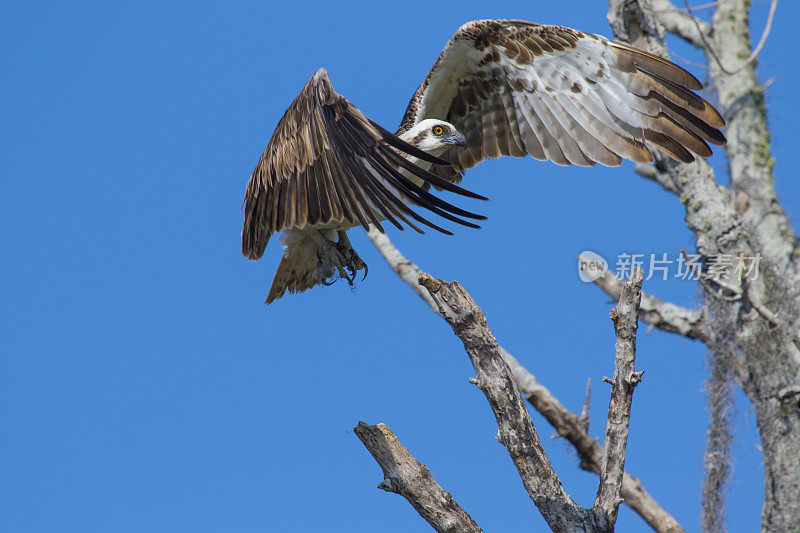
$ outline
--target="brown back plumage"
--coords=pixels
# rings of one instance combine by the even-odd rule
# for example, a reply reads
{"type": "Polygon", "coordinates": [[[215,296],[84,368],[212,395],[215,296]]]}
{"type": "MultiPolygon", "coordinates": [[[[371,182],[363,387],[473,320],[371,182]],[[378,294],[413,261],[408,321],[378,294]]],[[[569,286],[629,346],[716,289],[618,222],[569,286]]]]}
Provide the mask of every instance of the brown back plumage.
{"type": "Polygon", "coordinates": [[[481,219],[486,218],[460,209],[438,198],[403,175],[400,168],[429,184],[463,195],[478,198],[482,197],[447,182],[405,159],[402,154],[408,154],[430,163],[444,165],[449,163],[426,153],[401,140],[369,119],[343,97],[335,92],[325,69],[320,69],[308,82],[280,120],[248,183],[244,201],[245,218],[242,233],[242,253],[252,259],[260,259],[271,235],[280,230],[339,223],[368,227],[372,223],[382,232],[381,220],[387,220],[402,230],[401,221],[418,231],[422,232],[410,219],[443,232],[450,233],[422,217],[407,206],[407,202],[418,205],[460,224],[478,227],[458,217],[481,219]]]}
{"type": "Polygon", "coordinates": [[[726,139],[720,130],[726,124],[715,108],[692,91],[703,89],[699,81],[685,70],[664,59],[626,45],[572,29],[511,20],[485,20],[466,23],[452,37],[409,103],[398,133],[406,131],[421,119],[436,118],[450,122],[467,137],[467,148],[452,148],[442,156],[455,164],[450,167],[436,167],[433,172],[456,183],[462,171],[485,159],[506,155],[552,160],[558,164],[593,165],[598,162],[608,166],[620,165],[622,158],[644,163],[653,161],[652,146],[683,162],[694,161],[694,155],[711,156],[710,144],[723,145],[726,139]]]}

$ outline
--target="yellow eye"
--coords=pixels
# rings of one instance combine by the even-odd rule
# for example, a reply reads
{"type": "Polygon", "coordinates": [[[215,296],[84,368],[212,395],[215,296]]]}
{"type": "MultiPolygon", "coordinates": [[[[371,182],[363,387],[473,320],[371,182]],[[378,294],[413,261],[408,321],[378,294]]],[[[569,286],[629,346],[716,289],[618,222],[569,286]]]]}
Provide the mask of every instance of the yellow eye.
{"type": "Polygon", "coordinates": [[[444,132],[444,128],[441,126],[437,126],[439,125],[435,126],[432,129],[433,134],[438,136],[443,134],[444,132]]]}

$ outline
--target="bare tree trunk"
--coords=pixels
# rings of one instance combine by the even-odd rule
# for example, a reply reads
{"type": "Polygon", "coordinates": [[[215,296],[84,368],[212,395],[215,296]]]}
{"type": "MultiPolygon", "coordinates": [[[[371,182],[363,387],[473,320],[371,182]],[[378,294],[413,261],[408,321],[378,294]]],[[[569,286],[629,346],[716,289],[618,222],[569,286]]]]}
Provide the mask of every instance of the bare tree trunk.
{"type": "MultiPolygon", "coordinates": [[[[640,172],[677,195],[686,208],[685,224],[696,234],[698,252],[706,266],[719,256],[741,260],[757,269],[757,276],[743,276],[721,284],[707,278],[701,285],[706,296],[709,339],[705,339],[715,359],[711,364],[730,369],[740,368],[737,378],[754,407],[764,455],[764,504],[762,512],[762,530],[773,532],[800,531],[800,353],[797,342],[800,325],[800,258],[796,236],[777,198],[773,177],[774,163],[771,153],[763,85],[758,81],[749,28],[749,0],[728,0],[718,3],[711,23],[698,21],[666,0],[610,0],[609,21],[617,37],[649,51],[665,56],[664,27],[705,51],[723,114],[727,122],[727,152],[732,189],[718,186],[710,167],[702,161],[686,165],[658,159],[654,168],[640,172]],[[712,340],[727,335],[736,350],[720,349],[712,340]]],[[[770,10],[773,14],[778,0],[773,0],[770,10]]],[[[766,39],[771,18],[760,42],[766,39]]]]}
{"type": "MultiPolygon", "coordinates": [[[[763,85],[757,79],[754,62],[742,66],[742,58],[750,55],[749,1],[739,0],[720,4],[713,17],[709,43],[719,61],[709,58],[709,64],[727,123],[729,172],[742,223],[763,263],[763,277],[746,288],[750,295],[774,311],[791,330],[796,332],[800,326],[800,303],[797,290],[800,285],[800,263],[796,246],[797,238],[777,199],[773,176],[774,162],[771,153],[763,85]]],[[[757,315],[754,320],[742,319],[733,339],[744,357],[752,386],[749,398],[754,403],[757,423],[764,454],[764,505],[762,513],[762,530],[767,531],[800,531],[800,354],[792,338],[770,323],[765,317],[757,315]]],[[[745,303],[740,302],[735,311],[740,315],[752,314],[745,303]]]]}

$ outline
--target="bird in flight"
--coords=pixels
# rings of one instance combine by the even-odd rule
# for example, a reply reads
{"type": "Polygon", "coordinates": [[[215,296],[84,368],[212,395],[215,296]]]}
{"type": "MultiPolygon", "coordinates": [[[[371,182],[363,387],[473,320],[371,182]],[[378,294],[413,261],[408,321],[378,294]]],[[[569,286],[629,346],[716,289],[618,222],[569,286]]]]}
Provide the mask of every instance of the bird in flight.
{"type": "Polygon", "coordinates": [[[472,221],[486,218],[449,204],[430,191],[431,186],[467,197],[486,199],[458,186],[465,170],[488,158],[527,156],[560,164],[620,166],[623,158],[639,163],[652,163],[655,149],[682,163],[712,154],[709,144],[724,145],[724,120],[713,106],[695,93],[703,85],[688,72],[669,61],[630,46],[573,29],[515,20],[483,20],[466,23],[455,32],[414,94],[394,135],[373,121],[335,91],[324,68],[317,71],[283,115],[248,182],[243,207],[242,254],[255,261],[261,257],[272,234],[279,233],[284,252],[265,303],[335,280],[337,275],[352,284],[357,272],[367,267],[353,249],[345,232],[356,226],[384,231],[381,221],[403,229],[403,223],[421,233],[420,225],[451,234],[412,209],[418,207],[465,226],[480,227],[472,221]]]}

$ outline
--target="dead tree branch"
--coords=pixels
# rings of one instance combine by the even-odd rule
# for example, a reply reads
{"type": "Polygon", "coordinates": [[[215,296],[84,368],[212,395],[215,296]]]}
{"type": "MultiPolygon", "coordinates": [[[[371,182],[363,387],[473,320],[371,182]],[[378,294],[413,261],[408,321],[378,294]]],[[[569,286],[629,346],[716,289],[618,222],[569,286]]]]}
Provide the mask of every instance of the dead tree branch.
{"type": "MultiPolygon", "coordinates": [[[[639,311],[639,319],[655,328],[705,342],[710,338],[702,309],[689,309],[667,302],[646,293],[642,293],[639,311]]],[[[625,283],[607,269],[593,282],[615,301],[619,301],[622,294],[625,283]]]]}
{"type": "MultiPolygon", "coordinates": [[[[734,72],[726,71],[709,58],[710,72],[716,86],[722,112],[727,122],[726,131],[728,142],[726,148],[730,178],[742,225],[752,243],[753,251],[761,255],[765,264],[770,266],[792,286],[800,285],[800,255],[796,254],[797,240],[788,217],[778,201],[774,179],[775,160],[772,155],[770,133],[767,121],[765,86],[758,81],[755,61],[747,62],[734,72]]],[[[737,0],[721,4],[713,15],[710,42],[722,64],[727,66],[740,64],[743,58],[752,56],[757,49],[751,52],[749,4],[746,0],[737,0]]],[[[792,306],[800,311],[800,295],[794,293],[792,306]]],[[[774,0],[770,7],[770,18],[774,17],[776,4],[774,0]]]]}
{"type": "Polygon", "coordinates": [[[732,76],[740,72],[749,66],[756,60],[766,41],[770,33],[778,0],[772,0],[767,21],[760,40],[756,47],[742,64],[734,70],[730,70],[723,65],[716,52],[706,38],[708,30],[704,32],[700,27],[700,21],[695,17],[692,9],[689,5],[688,0],[684,0],[687,13],[696,26],[702,42],[700,47],[704,48],[714,59],[719,69],[726,75],[732,76]]]}
{"type": "MultiPolygon", "coordinates": [[[[748,255],[753,255],[732,202],[730,190],[718,185],[712,169],[706,161],[699,159],[689,164],[679,164],[657,153],[654,173],[648,176],[679,196],[686,209],[686,225],[696,234],[698,251],[705,257],[733,249],[744,251],[748,255]]],[[[625,0],[609,0],[609,10],[608,19],[616,37],[644,50],[666,57],[667,53],[663,38],[664,32],[648,0],[629,1],[625,0]]]]}
{"type": "Polygon", "coordinates": [[[587,378],[587,383],[584,403],[580,414],[579,421],[582,429],[587,433],[589,432],[590,416],[591,387],[591,378],[587,378]]]}
{"type": "MultiPolygon", "coordinates": [[[[578,416],[571,412],[543,385],[507,351],[499,346],[500,353],[510,370],[525,399],[541,414],[545,417],[561,436],[567,439],[575,448],[581,460],[580,468],[600,474],[603,451],[602,446],[589,434],[578,416]]],[[[675,519],[659,505],[657,501],[643,488],[641,481],[625,471],[622,487],[622,496],[628,506],[636,512],[658,533],[680,533],[684,531],[675,519]]],[[[426,289],[418,283],[419,277],[425,273],[416,265],[403,256],[386,235],[372,228],[368,236],[395,273],[430,305],[433,311],[442,316],[440,310],[426,289]]]]}
{"type": "Polygon", "coordinates": [[[542,446],[520,393],[502,356],[500,347],[488,327],[485,316],[474,301],[458,282],[447,282],[435,279],[424,273],[419,278],[418,283],[427,289],[442,315],[462,342],[476,372],[474,382],[486,397],[495,415],[498,425],[498,441],[505,446],[520,475],[527,492],[553,531],[610,531],[607,515],[578,506],[565,491],[542,446]]]}
{"type": "MultiPolygon", "coordinates": [[[[565,438],[575,447],[580,459],[580,468],[600,475],[603,449],[596,439],[590,436],[578,416],[565,408],[561,402],[511,355],[506,352],[505,358],[526,400],[555,428],[559,435],[565,438]]],[[[621,494],[627,506],[636,512],[658,533],[680,533],[684,531],[675,519],[661,507],[658,503],[644,488],[639,479],[625,472],[623,478],[621,494]]]]}
{"type": "MultiPolygon", "coordinates": [[[[796,498],[800,480],[796,457],[800,457],[800,404],[781,396],[780,391],[800,388],[800,353],[792,333],[800,329],[800,255],[797,251],[797,236],[777,197],[774,180],[774,162],[765,106],[765,86],[758,81],[755,59],[767,38],[770,21],[774,19],[776,2],[771,2],[767,25],[758,45],[752,50],[749,0],[729,0],[718,2],[704,43],[710,73],[725,121],[728,142],[725,148],[732,189],[718,186],[709,165],[701,161],[682,165],[657,157],[657,173],[649,176],[677,194],[684,205],[686,226],[697,236],[697,249],[706,265],[713,256],[761,258],[758,276],[748,280],[748,295],[762,306],[761,312],[746,299],[735,295],[720,298],[709,284],[701,284],[706,294],[705,318],[710,334],[711,357],[725,368],[741,368],[735,372],[747,396],[753,402],[764,455],[764,505],[762,511],[762,531],[800,531],[800,499],[796,498]]],[[[609,21],[617,38],[653,53],[664,55],[663,28],[653,8],[654,0],[609,0],[609,21]]],[[[720,404],[725,398],[709,398],[709,404],[720,404]]],[[[714,390],[725,391],[731,388],[718,386],[714,390]]]]}
{"type": "Polygon", "coordinates": [[[611,310],[610,316],[613,321],[616,335],[615,352],[615,368],[608,414],[600,479],[594,507],[604,511],[612,525],[616,522],[618,507],[621,502],[620,493],[623,480],[626,447],[629,427],[633,390],[641,380],[642,371],[636,373],[634,366],[636,351],[636,334],[638,327],[638,312],[642,294],[643,269],[635,268],[630,281],[624,284],[618,305],[611,310]]]}
{"type": "Polygon", "coordinates": [[[697,48],[703,48],[705,37],[711,29],[708,23],[699,20],[687,11],[676,8],[669,0],[654,0],[651,2],[654,15],[667,32],[671,33],[680,37],[692,45],[697,48]]]}
{"type": "MultiPolygon", "coordinates": [[[[658,154],[651,170],[640,166],[638,171],[677,196],[685,208],[685,223],[697,238],[697,249],[705,264],[711,256],[761,257],[760,277],[747,283],[747,297],[719,297],[704,284],[706,300],[702,311],[670,309],[668,303],[642,296],[640,317],[667,330],[704,341],[721,368],[732,368],[753,404],[764,454],[764,503],[761,526],[766,532],[800,531],[800,499],[796,498],[800,479],[796,458],[800,456],[800,408],[796,391],[800,390],[800,350],[792,332],[800,330],[800,254],[797,250],[798,239],[776,195],[773,172],[775,167],[766,115],[765,86],[759,82],[755,70],[757,56],[767,40],[778,2],[771,0],[769,18],[758,44],[753,49],[749,29],[750,1],[728,0],[717,2],[711,24],[697,20],[690,10],[665,9],[673,6],[666,0],[609,0],[609,21],[617,38],[666,58],[663,27],[706,51],[710,74],[726,124],[727,153],[731,189],[719,185],[710,166],[702,159],[690,164],[678,164],[658,154]],[[683,311],[677,321],[664,315],[664,309],[683,311]],[[656,314],[646,314],[650,302],[656,314]]],[[[564,421],[564,432],[574,432],[571,440],[582,455],[582,464],[590,464],[587,452],[600,450],[593,470],[601,472],[602,448],[581,429],[579,417],[567,411],[571,418],[551,405],[551,424],[560,415],[568,421],[574,418],[574,430],[564,421]],[[580,446],[588,447],[584,456],[580,446]]],[[[419,278],[419,272],[407,272],[409,278],[419,278]]],[[[626,497],[626,480],[623,476],[622,494],[626,497]]],[[[527,394],[532,404],[538,396],[527,394]]],[[[715,484],[717,492],[725,488],[715,484]]]]}
{"type": "Polygon", "coordinates": [[[417,265],[405,258],[399,250],[395,247],[386,234],[378,231],[374,226],[370,226],[370,229],[367,235],[387,263],[398,276],[404,281],[430,306],[431,310],[438,314],[439,312],[437,305],[427,290],[418,283],[419,278],[423,272],[417,265]]]}
{"type": "Polygon", "coordinates": [[[648,165],[640,163],[635,165],[635,172],[641,176],[657,183],[662,186],[666,190],[674,194],[679,194],[679,188],[672,180],[672,176],[668,173],[658,168],[654,165],[648,165]]]}
{"type": "Polygon", "coordinates": [[[439,533],[482,533],[481,529],[474,521],[435,480],[426,466],[415,459],[385,424],[369,425],[360,421],[354,430],[358,437],[383,470],[384,479],[377,488],[403,496],[428,523],[439,533]]]}

